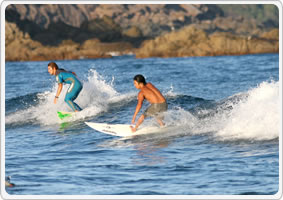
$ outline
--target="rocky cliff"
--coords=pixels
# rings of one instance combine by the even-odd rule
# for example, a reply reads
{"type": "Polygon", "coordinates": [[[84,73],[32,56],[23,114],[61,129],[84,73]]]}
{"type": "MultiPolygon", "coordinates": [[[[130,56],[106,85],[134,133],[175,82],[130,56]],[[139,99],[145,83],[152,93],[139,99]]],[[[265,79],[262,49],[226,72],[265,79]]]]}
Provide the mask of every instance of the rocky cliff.
{"type": "Polygon", "coordinates": [[[198,29],[193,25],[191,25],[179,31],[169,33],[163,36],[158,37],[153,40],[149,40],[144,42],[142,46],[137,50],[136,55],[137,58],[154,57],[174,57],[197,56],[206,56],[229,55],[254,54],[265,53],[275,53],[279,51],[279,43],[278,39],[279,35],[279,29],[274,29],[268,32],[263,33],[259,37],[247,36],[241,36],[230,33],[224,32],[215,32],[211,34],[207,34],[204,30],[198,29]]]}
{"type": "Polygon", "coordinates": [[[223,12],[217,5],[194,5],[190,4],[178,5],[171,4],[167,5],[163,4],[115,4],[87,5],[83,4],[79,5],[70,4],[62,5],[54,4],[50,5],[46,4],[35,4],[31,5],[25,4],[12,4],[7,7],[6,12],[6,19],[10,22],[17,22],[25,20],[32,22],[39,27],[43,29],[48,29],[49,26],[54,23],[62,22],[73,27],[79,28],[84,24],[93,20],[101,19],[104,17],[108,17],[113,20],[114,23],[119,24],[124,31],[134,26],[139,28],[144,36],[149,37],[154,37],[164,32],[168,32],[172,29],[177,29],[191,23],[192,20],[199,19],[212,19],[217,16],[223,16],[223,12]]]}
{"type": "Polygon", "coordinates": [[[110,57],[114,54],[126,54],[131,53],[134,49],[130,43],[126,42],[119,42],[105,43],[101,42],[97,39],[91,39],[87,40],[81,44],[74,42],[71,40],[64,40],[57,46],[49,46],[44,45],[37,41],[31,39],[30,35],[19,30],[16,24],[6,22],[5,27],[5,53],[6,61],[27,61],[31,60],[35,61],[46,60],[56,60],[71,59],[94,58],[105,58],[110,57]]]}
{"type": "Polygon", "coordinates": [[[278,37],[270,31],[278,26],[279,20],[277,7],[273,5],[207,5],[185,4],[181,5],[173,4],[133,4],[129,5],[125,4],[118,5],[107,4],[103,5],[69,4],[12,4],[7,7],[5,13],[6,21],[5,44],[6,60],[45,60],[108,57],[114,54],[137,53],[137,57],[157,56],[157,52],[153,55],[148,52],[154,52],[154,46],[161,56],[184,56],[186,52],[199,52],[197,53],[186,53],[186,56],[193,55],[217,55],[275,52],[278,41],[278,37]],[[241,41],[247,50],[243,51],[232,50],[241,41]],[[258,49],[259,43],[263,46],[262,50],[250,51],[256,48],[252,45],[256,40],[258,49]],[[191,35],[194,31],[203,36],[202,41],[191,35]],[[170,37],[178,37],[183,39],[179,43],[170,37]],[[210,46],[219,47],[219,51],[210,46]],[[266,33],[265,39],[261,34],[266,33]],[[189,29],[192,25],[195,30],[189,29]],[[275,48],[266,48],[273,45],[275,48]],[[276,37],[271,39],[266,37],[276,37]]]}

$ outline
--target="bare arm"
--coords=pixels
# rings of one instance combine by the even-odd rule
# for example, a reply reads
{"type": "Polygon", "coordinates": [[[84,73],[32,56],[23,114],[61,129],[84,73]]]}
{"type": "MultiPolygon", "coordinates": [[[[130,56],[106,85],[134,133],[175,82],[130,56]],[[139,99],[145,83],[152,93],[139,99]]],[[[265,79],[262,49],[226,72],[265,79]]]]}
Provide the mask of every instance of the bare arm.
{"type": "Polygon", "coordinates": [[[63,83],[60,83],[59,82],[58,87],[55,99],[54,100],[54,104],[58,103],[57,102],[57,99],[59,96],[61,92],[63,87],[63,83]]]}
{"type": "Polygon", "coordinates": [[[138,95],[138,102],[136,108],[136,110],[133,116],[132,120],[132,124],[136,123],[135,122],[136,117],[142,106],[144,98],[144,96],[142,92],[141,91],[138,95]]]}

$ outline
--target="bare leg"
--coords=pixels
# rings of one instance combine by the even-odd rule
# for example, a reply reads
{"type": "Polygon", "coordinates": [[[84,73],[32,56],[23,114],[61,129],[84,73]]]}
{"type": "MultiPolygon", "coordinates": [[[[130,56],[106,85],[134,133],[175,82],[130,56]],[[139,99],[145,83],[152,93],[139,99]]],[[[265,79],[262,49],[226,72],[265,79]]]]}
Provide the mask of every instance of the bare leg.
{"type": "Polygon", "coordinates": [[[160,119],[156,118],[157,121],[161,127],[165,126],[165,123],[160,119]]]}
{"type": "Polygon", "coordinates": [[[160,127],[166,126],[165,125],[164,121],[163,123],[164,117],[163,113],[159,114],[159,115],[155,117],[156,121],[159,123],[160,127]]]}

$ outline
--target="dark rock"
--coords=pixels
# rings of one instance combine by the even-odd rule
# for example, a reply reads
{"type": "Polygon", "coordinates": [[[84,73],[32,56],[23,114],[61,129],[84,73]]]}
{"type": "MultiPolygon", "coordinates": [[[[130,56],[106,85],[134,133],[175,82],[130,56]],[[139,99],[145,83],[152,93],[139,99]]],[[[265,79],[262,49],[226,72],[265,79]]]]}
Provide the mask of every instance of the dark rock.
{"type": "Polygon", "coordinates": [[[40,60],[57,60],[70,59],[93,58],[108,58],[114,55],[124,54],[131,53],[135,50],[131,44],[127,42],[102,43],[99,39],[87,40],[82,44],[77,43],[70,39],[66,40],[62,40],[58,46],[44,46],[39,42],[32,40],[28,34],[23,32],[18,28],[16,24],[7,22],[5,24],[5,36],[6,40],[5,47],[5,61],[17,61],[40,60]]]}
{"type": "Polygon", "coordinates": [[[115,23],[111,18],[107,16],[103,16],[102,18],[95,19],[90,21],[86,21],[81,25],[81,29],[84,31],[88,32],[95,36],[102,41],[108,41],[106,42],[116,41],[122,38],[121,30],[120,26],[115,23]]]}

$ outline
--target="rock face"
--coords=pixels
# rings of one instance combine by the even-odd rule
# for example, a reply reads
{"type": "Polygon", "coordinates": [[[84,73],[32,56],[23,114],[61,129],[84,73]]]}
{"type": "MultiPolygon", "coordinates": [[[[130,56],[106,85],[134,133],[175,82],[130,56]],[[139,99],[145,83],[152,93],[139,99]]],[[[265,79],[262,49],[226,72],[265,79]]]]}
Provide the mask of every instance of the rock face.
{"type": "MultiPolygon", "coordinates": [[[[196,23],[206,25],[210,23],[210,29],[221,29],[225,31],[235,31],[243,23],[247,26],[242,26],[245,32],[250,31],[249,27],[254,28],[262,29],[269,26],[278,26],[279,22],[277,6],[273,5],[215,5],[211,4],[207,5],[203,4],[139,4],[94,4],[90,5],[86,4],[11,4],[6,9],[6,21],[17,23],[19,27],[21,23],[27,24],[29,22],[29,26],[35,30],[42,29],[47,30],[51,24],[56,24],[60,22],[75,28],[88,27],[98,28],[95,32],[101,31],[101,27],[93,25],[95,21],[101,25],[105,25],[109,31],[109,26],[117,29],[116,25],[120,26],[121,29],[126,30],[136,26],[141,32],[144,37],[148,38],[152,38],[171,31],[172,30],[178,30],[189,24],[196,23]],[[268,17],[259,17],[263,15],[268,17]],[[87,25],[88,22],[92,25],[87,25]],[[106,23],[100,23],[104,21],[106,23]]],[[[21,25],[21,30],[29,32],[28,27],[21,25]]]]}
{"type": "Polygon", "coordinates": [[[278,52],[278,28],[279,20],[277,7],[273,5],[242,5],[168,4],[95,4],[10,4],[5,11],[6,22],[5,27],[5,49],[7,61],[30,60],[44,60],[89,58],[108,57],[128,53],[136,53],[137,57],[160,56],[164,57],[175,56],[199,56],[256,53],[278,52]]]}
{"type": "Polygon", "coordinates": [[[278,29],[275,29],[269,32],[262,34],[262,37],[240,36],[229,33],[221,32],[215,32],[212,34],[208,34],[202,30],[198,29],[194,26],[189,26],[177,32],[173,32],[156,38],[153,40],[149,40],[144,42],[141,48],[137,49],[136,56],[137,58],[154,57],[173,57],[196,56],[205,56],[228,55],[254,54],[261,53],[274,53],[279,51],[279,43],[278,39],[279,35],[278,29]]]}
{"type": "Polygon", "coordinates": [[[92,20],[101,19],[105,17],[112,19],[114,23],[119,24],[124,29],[128,29],[134,26],[139,28],[144,36],[149,37],[155,37],[165,32],[171,31],[171,29],[178,29],[190,23],[193,18],[200,19],[211,19],[217,16],[223,16],[223,11],[215,5],[198,5],[186,4],[182,5],[172,4],[167,5],[165,4],[95,4],[91,5],[79,4],[75,5],[69,4],[64,5],[56,4],[35,4],[31,5],[27,4],[12,4],[7,7],[5,14],[10,16],[8,22],[22,20],[31,21],[38,25],[40,28],[47,29],[53,23],[61,22],[74,27],[79,28],[83,25],[85,27],[85,23],[88,22],[92,23],[92,20]],[[15,12],[19,14],[15,17],[15,12]]]}
{"type": "Polygon", "coordinates": [[[98,39],[86,40],[83,44],[76,43],[71,40],[65,40],[61,42],[59,46],[43,46],[40,42],[32,40],[28,33],[24,33],[20,31],[16,24],[5,22],[5,53],[6,61],[27,61],[32,60],[36,61],[45,60],[60,60],[69,59],[92,58],[106,58],[111,57],[111,54],[119,52],[121,54],[131,53],[134,49],[130,43],[126,42],[101,43],[98,39]]]}
{"type": "Polygon", "coordinates": [[[30,36],[28,33],[24,33],[20,31],[16,24],[6,22],[5,25],[5,56],[7,61],[12,60],[10,61],[22,60],[22,58],[24,58],[23,60],[32,60],[33,55],[32,57],[30,50],[40,48],[42,47],[41,43],[31,40],[30,36]]]}

